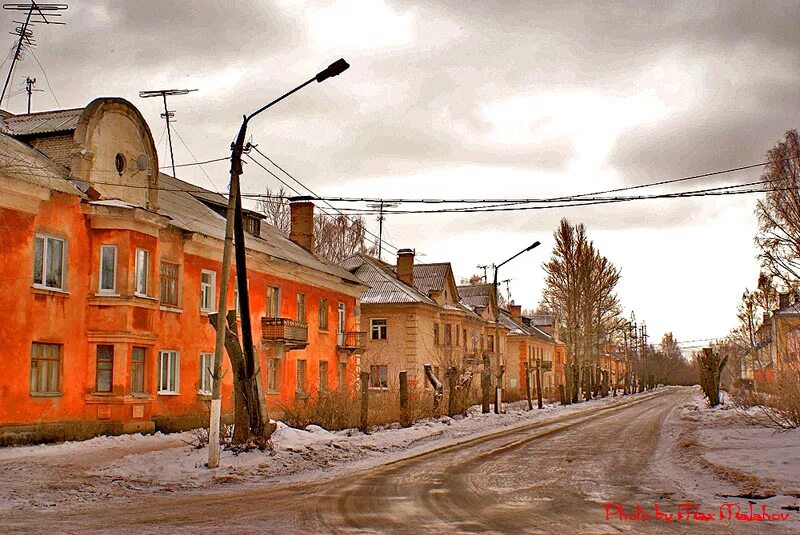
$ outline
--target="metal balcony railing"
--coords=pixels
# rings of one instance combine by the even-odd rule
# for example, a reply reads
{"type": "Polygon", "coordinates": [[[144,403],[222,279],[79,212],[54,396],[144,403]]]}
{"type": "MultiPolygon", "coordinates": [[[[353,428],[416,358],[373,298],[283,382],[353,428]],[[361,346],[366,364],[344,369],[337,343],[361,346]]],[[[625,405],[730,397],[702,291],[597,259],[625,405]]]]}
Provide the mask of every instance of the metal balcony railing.
{"type": "Polygon", "coordinates": [[[351,353],[363,353],[366,348],[366,332],[355,331],[344,333],[339,333],[337,339],[337,345],[338,349],[349,351],[351,353]]]}
{"type": "Polygon", "coordinates": [[[262,317],[262,340],[269,342],[283,343],[292,347],[305,347],[308,343],[308,328],[307,323],[285,318],[262,317]]]}

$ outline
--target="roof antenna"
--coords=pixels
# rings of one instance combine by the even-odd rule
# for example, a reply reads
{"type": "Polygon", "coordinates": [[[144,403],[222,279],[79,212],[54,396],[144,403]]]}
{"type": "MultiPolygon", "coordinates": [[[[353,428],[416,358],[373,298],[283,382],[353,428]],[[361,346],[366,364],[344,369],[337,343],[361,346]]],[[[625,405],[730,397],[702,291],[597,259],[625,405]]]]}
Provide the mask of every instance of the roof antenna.
{"type": "Polygon", "coordinates": [[[9,33],[18,37],[16,47],[0,98],[0,107],[4,99],[17,61],[22,59],[24,52],[36,46],[33,37],[33,31],[30,27],[35,24],[49,24],[62,25],[66,23],[50,20],[63,16],[56,11],[63,11],[68,9],[68,4],[44,3],[32,2],[28,3],[7,3],[2,5],[4,10],[27,12],[24,21],[12,21],[20,25],[9,33]]]}
{"type": "Polygon", "coordinates": [[[31,100],[33,92],[42,92],[42,89],[36,89],[33,87],[36,83],[36,78],[31,78],[28,76],[25,83],[26,85],[26,92],[28,96],[27,101],[27,113],[30,114],[31,112],[31,100]]]}
{"type": "Polygon", "coordinates": [[[174,179],[176,175],[170,128],[170,123],[173,122],[174,115],[174,111],[169,111],[167,105],[167,96],[185,95],[191,92],[197,91],[197,89],[161,89],[163,90],[141,91],[139,94],[140,98],[148,98],[161,96],[163,98],[164,106],[164,112],[160,116],[165,119],[169,145],[172,170],[174,179]]]}

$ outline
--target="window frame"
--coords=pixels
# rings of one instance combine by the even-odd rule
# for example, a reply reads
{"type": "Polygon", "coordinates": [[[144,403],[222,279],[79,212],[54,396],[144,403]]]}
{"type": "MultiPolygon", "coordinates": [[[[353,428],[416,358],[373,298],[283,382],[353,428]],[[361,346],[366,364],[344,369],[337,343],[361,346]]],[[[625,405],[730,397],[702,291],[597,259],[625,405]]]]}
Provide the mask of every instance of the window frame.
{"type": "Polygon", "coordinates": [[[318,305],[318,313],[319,319],[318,327],[320,331],[329,331],[329,316],[330,314],[328,300],[325,298],[320,298],[318,305]]]}
{"type": "Polygon", "coordinates": [[[307,323],[306,301],[306,297],[305,293],[301,292],[297,292],[296,300],[297,306],[297,312],[296,316],[298,322],[307,323]]]}
{"type": "Polygon", "coordinates": [[[297,359],[296,364],[296,392],[300,394],[308,394],[308,391],[306,387],[308,378],[307,375],[308,368],[307,367],[307,359],[297,359]]]}
{"type": "Polygon", "coordinates": [[[318,390],[321,392],[327,392],[330,390],[329,377],[329,365],[327,360],[319,360],[319,371],[318,390]]]}
{"type": "Polygon", "coordinates": [[[214,364],[214,352],[199,352],[199,369],[198,390],[198,394],[208,396],[212,395],[213,383],[213,379],[212,372],[214,364]]]}
{"type": "Polygon", "coordinates": [[[160,304],[167,307],[178,308],[180,305],[180,263],[162,259],[159,265],[159,300],[160,304]],[[164,300],[165,281],[170,281],[174,281],[174,302],[169,302],[164,300]],[[167,266],[174,268],[174,278],[164,274],[164,267],[167,266]]]}
{"type": "Polygon", "coordinates": [[[41,289],[60,291],[66,291],[67,269],[67,240],[66,238],[46,233],[34,233],[33,274],[33,287],[41,289]],[[61,242],[61,247],[60,278],[58,286],[52,286],[48,284],[48,263],[50,259],[50,249],[49,244],[51,240],[61,242]],[[42,253],[40,280],[36,280],[37,259],[36,254],[37,241],[42,239],[42,253]]]}
{"type": "Polygon", "coordinates": [[[114,349],[114,344],[97,344],[95,347],[96,360],[95,367],[95,392],[99,393],[110,394],[113,390],[114,349]],[[110,364],[108,368],[101,369],[101,348],[110,348],[110,359],[103,359],[102,363],[106,364],[106,363],[110,364]],[[108,374],[108,389],[100,389],[100,381],[101,371],[108,374]]]}
{"type": "Polygon", "coordinates": [[[388,322],[386,318],[371,318],[370,321],[370,336],[371,340],[388,340],[388,322]],[[376,322],[383,322],[382,324],[376,322]]]}
{"type": "Polygon", "coordinates": [[[159,350],[158,355],[157,391],[159,395],[180,395],[180,352],[176,350],[159,350]],[[168,374],[165,381],[162,373],[164,369],[163,360],[165,356],[169,359],[168,374]],[[163,389],[162,386],[169,388],[171,385],[175,390],[163,389]]]}
{"type": "Polygon", "coordinates": [[[100,258],[98,284],[98,294],[111,295],[118,295],[117,285],[118,263],[118,247],[114,244],[102,244],[100,247],[100,258]],[[113,252],[112,288],[103,288],[104,262],[104,252],[109,250],[113,252]]]}
{"type": "Polygon", "coordinates": [[[149,280],[150,270],[150,252],[148,249],[136,248],[134,257],[135,261],[134,278],[134,295],[140,297],[149,297],[148,292],[150,288],[149,280]],[[143,268],[144,272],[144,292],[140,291],[140,268],[143,268]],[[144,253],[144,263],[140,265],[140,253],[144,253]]]}
{"type": "Polygon", "coordinates": [[[57,396],[62,394],[63,344],[44,342],[34,342],[31,343],[29,391],[32,396],[57,396]],[[45,389],[40,389],[40,385],[39,380],[41,376],[40,367],[42,362],[47,363],[47,370],[45,373],[45,389]],[[50,381],[53,377],[51,367],[53,366],[52,362],[55,362],[55,385],[50,384],[50,381]],[[39,347],[43,348],[45,355],[43,358],[41,351],[34,351],[39,347]],[[56,353],[56,358],[51,358],[51,353],[54,349],[56,353]],[[34,381],[37,385],[34,389],[34,381]]]}
{"type": "Polygon", "coordinates": [[[266,305],[266,317],[271,318],[281,318],[281,288],[278,286],[267,286],[266,305]]]}
{"type": "Polygon", "coordinates": [[[452,346],[452,325],[448,323],[444,323],[444,344],[447,348],[448,347],[452,346]]]}
{"type": "Polygon", "coordinates": [[[346,382],[347,364],[343,362],[338,362],[337,369],[337,373],[338,389],[340,392],[344,392],[346,388],[346,382]]]}
{"type": "Polygon", "coordinates": [[[376,390],[388,390],[388,364],[375,364],[369,366],[370,372],[369,389],[376,390]]]}
{"type": "Polygon", "coordinates": [[[280,393],[280,382],[281,358],[267,358],[267,380],[266,389],[268,393],[280,393]]]}
{"type": "Polygon", "coordinates": [[[143,346],[133,346],[131,350],[130,372],[131,376],[130,387],[130,393],[133,395],[139,395],[146,394],[146,374],[147,348],[143,346]],[[134,360],[137,350],[141,350],[141,361],[137,360],[134,360]],[[141,389],[136,389],[136,385],[137,379],[141,382],[141,389]]]}
{"type": "Polygon", "coordinates": [[[216,293],[216,271],[205,269],[201,269],[200,278],[200,309],[201,313],[212,313],[216,311],[215,301],[216,293]],[[210,283],[203,282],[203,275],[210,275],[210,283]],[[208,301],[208,307],[205,302],[206,298],[208,301]]]}

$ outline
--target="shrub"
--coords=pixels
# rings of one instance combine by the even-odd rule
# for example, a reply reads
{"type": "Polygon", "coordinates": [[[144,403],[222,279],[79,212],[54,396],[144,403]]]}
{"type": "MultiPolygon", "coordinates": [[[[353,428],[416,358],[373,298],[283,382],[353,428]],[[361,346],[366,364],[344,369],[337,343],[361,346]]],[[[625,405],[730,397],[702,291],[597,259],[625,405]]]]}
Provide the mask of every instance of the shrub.
{"type": "Polygon", "coordinates": [[[765,384],[760,391],[750,389],[743,385],[732,392],[733,401],[737,407],[747,409],[756,407],[760,417],[756,420],[769,427],[780,429],[791,429],[800,427],[800,368],[796,366],[789,366],[776,374],[775,379],[765,384]]]}

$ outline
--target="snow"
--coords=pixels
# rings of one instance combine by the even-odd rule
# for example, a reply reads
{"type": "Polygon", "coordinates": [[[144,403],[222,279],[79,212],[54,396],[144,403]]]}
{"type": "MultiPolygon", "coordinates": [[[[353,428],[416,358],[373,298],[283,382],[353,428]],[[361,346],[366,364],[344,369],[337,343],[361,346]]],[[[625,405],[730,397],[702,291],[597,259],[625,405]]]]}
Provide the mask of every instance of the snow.
{"type": "Polygon", "coordinates": [[[425,419],[405,428],[396,423],[373,429],[369,435],[354,429],[330,432],[314,424],[298,430],[279,422],[272,438],[274,449],[265,451],[255,450],[238,454],[225,450],[221,451],[220,468],[212,470],[206,469],[207,449],[194,447],[195,437],[192,432],[170,434],[105,436],[89,440],[46,445],[0,448],[0,511],[12,509],[70,508],[87,502],[125,500],[135,494],[138,499],[145,493],[220,491],[230,485],[253,487],[296,481],[309,481],[328,478],[414,455],[501,430],[622,402],[636,396],[604,398],[570,406],[547,404],[544,409],[528,411],[526,401],[506,404],[506,414],[481,414],[479,406],[470,408],[466,416],[425,419]]]}
{"type": "MultiPolygon", "coordinates": [[[[735,407],[727,393],[722,398],[722,404],[714,409],[709,407],[700,389],[696,386],[689,401],[676,409],[665,422],[659,447],[660,459],[656,464],[657,472],[675,482],[689,495],[706,504],[745,499],[758,506],[765,505],[773,512],[796,511],[800,502],[800,429],[777,431],[759,424],[757,419],[758,409],[743,410],[735,407]]],[[[793,528],[800,532],[800,523],[794,514],[793,528]]]]}

